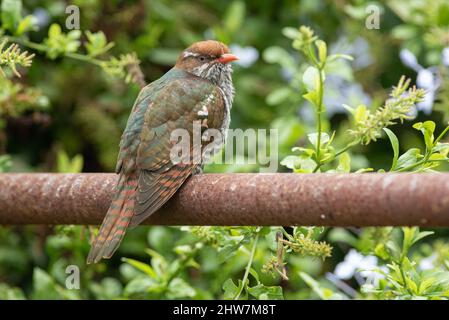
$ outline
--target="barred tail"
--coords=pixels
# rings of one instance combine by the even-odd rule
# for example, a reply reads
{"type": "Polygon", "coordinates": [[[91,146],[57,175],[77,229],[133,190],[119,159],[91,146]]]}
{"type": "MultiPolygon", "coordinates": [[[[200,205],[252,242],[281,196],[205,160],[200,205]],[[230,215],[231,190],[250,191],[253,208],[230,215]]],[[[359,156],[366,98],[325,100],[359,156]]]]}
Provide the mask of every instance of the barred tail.
{"type": "Polygon", "coordinates": [[[110,258],[116,250],[124,237],[126,230],[134,214],[134,202],[137,185],[137,179],[123,176],[120,176],[116,189],[116,193],[101,226],[97,236],[93,243],[87,259],[87,263],[97,263],[103,258],[110,258]]]}

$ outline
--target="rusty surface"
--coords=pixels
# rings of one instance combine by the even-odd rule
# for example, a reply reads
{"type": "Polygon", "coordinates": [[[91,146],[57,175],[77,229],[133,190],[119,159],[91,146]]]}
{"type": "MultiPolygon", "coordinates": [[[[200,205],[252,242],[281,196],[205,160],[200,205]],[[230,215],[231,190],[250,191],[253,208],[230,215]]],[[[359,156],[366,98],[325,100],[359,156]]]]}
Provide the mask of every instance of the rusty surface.
{"type": "MultiPolygon", "coordinates": [[[[193,176],[169,202],[145,223],[165,225],[305,225],[350,226],[411,225],[432,226],[449,226],[449,174],[405,174],[208,174],[193,176]]],[[[99,224],[107,210],[116,180],[116,174],[0,174],[0,224],[99,224]]]]}

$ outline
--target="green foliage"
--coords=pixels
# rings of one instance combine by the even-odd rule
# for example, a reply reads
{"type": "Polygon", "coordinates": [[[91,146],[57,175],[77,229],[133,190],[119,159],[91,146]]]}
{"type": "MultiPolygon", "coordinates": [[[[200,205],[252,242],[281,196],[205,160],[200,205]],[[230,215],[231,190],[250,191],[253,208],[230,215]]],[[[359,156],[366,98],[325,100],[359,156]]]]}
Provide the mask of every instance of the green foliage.
{"type": "MultiPolygon", "coordinates": [[[[231,126],[239,128],[274,128],[279,130],[279,151],[284,171],[342,173],[374,171],[423,172],[448,170],[449,147],[447,137],[449,77],[440,52],[447,46],[449,19],[446,0],[437,0],[430,6],[424,1],[359,1],[351,3],[312,1],[283,2],[274,6],[256,1],[206,2],[179,1],[170,3],[158,0],[123,4],[113,2],[79,1],[82,30],[67,30],[64,26],[66,2],[45,0],[35,3],[13,0],[2,0],[0,10],[0,163],[0,172],[13,171],[93,172],[114,170],[120,136],[139,87],[150,81],[159,77],[171,67],[181,49],[204,37],[218,39],[243,50],[253,49],[262,56],[247,67],[235,65],[233,77],[236,90],[231,126]],[[441,81],[432,116],[420,114],[411,122],[416,104],[423,99],[424,91],[411,85],[415,75],[398,61],[399,49],[410,49],[424,66],[437,66],[441,81]],[[381,31],[365,29],[366,7],[370,3],[381,8],[381,31]],[[342,101],[350,115],[332,113],[332,100],[342,101]],[[367,99],[344,95],[345,88],[359,88],[367,99]],[[299,19],[310,25],[293,29],[299,19]],[[46,21],[38,13],[45,10],[46,21]],[[335,87],[335,78],[343,82],[335,87]]],[[[436,230],[433,235],[415,228],[375,228],[353,229],[304,227],[139,227],[131,231],[113,259],[93,266],[85,266],[91,231],[81,226],[47,227],[0,227],[0,299],[148,299],[349,299],[448,299],[449,244],[447,230],[436,230]],[[346,280],[336,281],[329,277],[352,249],[365,256],[377,258],[377,280],[361,282],[346,280]],[[80,267],[80,290],[67,290],[65,269],[69,264],[80,267]]],[[[258,171],[258,165],[206,166],[207,172],[227,172],[258,171]]]]}
{"type": "Polygon", "coordinates": [[[73,30],[67,33],[68,34],[63,33],[61,27],[57,24],[52,24],[48,31],[48,37],[44,40],[44,44],[46,49],[47,56],[51,59],[55,59],[60,56],[65,55],[76,52],[80,46],[80,42],[79,40],[82,33],[78,30],[73,30]]]}
{"type": "Polygon", "coordinates": [[[449,161],[448,155],[449,151],[449,144],[439,142],[449,130],[449,126],[444,129],[437,139],[434,138],[434,131],[436,126],[433,121],[427,121],[423,123],[419,122],[414,124],[413,128],[421,131],[424,138],[425,151],[423,155],[418,148],[412,148],[406,151],[403,155],[399,156],[399,142],[397,136],[390,130],[384,127],[384,130],[387,134],[392,145],[394,153],[392,165],[390,171],[395,172],[407,171],[418,172],[424,172],[431,171],[432,168],[438,167],[441,163],[449,161]]]}
{"type": "Polygon", "coordinates": [[[380,299],[390,298],[403,299],[444,299],[449,297],[449,273],[440,269],[428,270],[422,271],[418,269],[417,263],[409,259],[409,254],[411,249],[414,244],[433,233],[428,231],[420,232],[418,228],[402,228],[402,232],[403,236],[400,238],[391,236],[385,244],[380,247],[376,247],[373,253],[377,255],[384,260],[387,267],[386,271],[377,271],[384,277],[377,285],[369,284],[365,285],[362,289],[364,293],[371,294],[380,299]]]}
{"type": "Polygon", "coordinates": [[[69,157],[65,151],[60,150],[57,155],[57,172],[62,173],[77,173],[82,172],[83,163],[83,159],[81,155],[77,155],[71,159],[69,159],[69,157]]]}
{"type": "Polygon", "coordinates": [[[0,158],[0,173],[7,172],[11,166],[11,159],[9,155],[1,155],[0,158]]]}
{"type": "Polygon", "coordinates": [[[410,114],[417,103],[421,101],[425,95],[425,91],[421,89],[412,88],[407,91],[410,83],[410,79],[407,80],[402,76],[397,86],[392,91],[390,95],[390,99],[387,100],[384,106],[372,113],[367,110],[365,106],[360,106],[355,109],[348,108],[354,116],[355,124],[355,128],[349,131],[355,138],[365,144],[375,141],[381,136],[382,129],[392,125],[397,121],[404,122],[402,121],[412,119],[410,114]]]}
{"type": "Polygon", "coordinates": [[[29,55],[27,51],[21,52],[21,51],[17,44],[12,44],[6,48],[7,41],[5,39],[0,45],[0,71],[4,77],[6,76],[1,68],[1,65],[7,65],[13,72],[16,76],[21,77],[17,70],[16,65],[19,65],[25,67],[30,67],[32,62],[32,58],[33,58],[35,54],[29,55]]]}
{"type": "Polygon", "coordinates": [[[141,272],[141,274],[128,283],[124,290],[125,297],[134,298],[159,299],[171,299],[192,298],[197,295],[196,290],[189,285],[184,279],[177,276],[180,272],[184,271],[188,267],[200,267],[193,258],[197,250],[200,249],[201,245],[195,245],[191,246],[186,245],[176,247],[174,250],[179,257],[170,262],[162,255],[153,250],[147,249],[146,252],[151,258],[151,264],[146,264],[133,259],[124,259],[122,260],[141,272]]]}

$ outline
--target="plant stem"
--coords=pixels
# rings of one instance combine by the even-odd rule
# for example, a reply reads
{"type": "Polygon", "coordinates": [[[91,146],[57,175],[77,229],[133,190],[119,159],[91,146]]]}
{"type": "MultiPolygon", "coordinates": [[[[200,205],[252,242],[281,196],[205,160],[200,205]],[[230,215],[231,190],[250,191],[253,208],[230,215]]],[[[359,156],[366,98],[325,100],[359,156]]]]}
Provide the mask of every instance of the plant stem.
{"type": "Polygon", "coordinates": [[[337,157],[339,156],[350,149],[351,148],[360,143],[360,141],[361,140],[357,139],[347,145],[343,148],[335,153],[335,157],[337,157]]]}
{"type": "Polygon", "coordinates": [[[406,167],[404,167],[394,171],[392,172],[405,172],[415,168],[416,167],[422,164],[427,161],[425,158],[424,159],[417,162],[413,164],[406,167]]]}
{"type": "MultiPolygon", "coordinates": [[[[347,151],[351,148],[360,143],[360,139],[357,139],[353,141],[340,150],[335,153],[334,158],[334,159],[341,155],[342,154],[347,151]]],[[[315,168],[314,167],[313,173],[315,173],[325,164],[320,162],[315,168]]]]}
{"type": "Polygon", "coordinates": [[[246,283],[248,280],[249,273],[253,262],[257,245],[259,237],[259,233],[258,231],[253,242],[252,248],[250,253],[250,257],[247,265],[245,271],[242,281],[242,285],[237,294],[234,298],[234,300],[238,300],[246,285],[246,283]]]}
{"type": "Polygon", "coordinates": [[[427,162],[427,163],[436,162],[448,162],[448,160],[447,159],[443,159],[429,160],[425,158],[422,160],[421,160],[418,162],[409,166],[402,168],[399,169],[392,172],[405,172],[410,170],[427,162]]]}
{"type": "Polygon", "coordinates": [[[284,227],[281,227],[281,230],[283,234],[286,238],[291,240],[292,238],[292,236],[286,231],[284,227]]]}
{"type": "Polygon", "coordinates": [[[321,114],[323,111],[323,104],[322,106],[323,98],[323,92],[324,94],[323,85],[324,87],[323,78],[323,72],[321,68],[318,68],[319,72],[319,86],[318,95],[319,101],[318,99],[317,114],[317,130],[318,134],[317,139],[316,153],[317,163],[320,164],[321,160],[320,160],[321,138],[322,127],[321,118],[321,114]]]}
{"type": "MultiPolygon", "coordinates": [[[[19,37],[6,36],[5,38],[9,40],[7,41],[15,42],[22,45],[40,52],[46,52],[48,51],[45,45],[39,44],[40,43],[35,43],[25,39],[17,38],[19,37]]],[[[86,55],[84,55],[77,53],[72,53],[68,52],[70,53],[64,53],[64,56],[73,59],[85,62],[88,62],[101,67],[102,65],[102,61],[91,57],[86,55]]]]}
{"type": "Polygon", "coordinates": [[[449,130],[449,124],[437,138],[434,142],[434,145],[436,145],[444,136],[449,130]]]}

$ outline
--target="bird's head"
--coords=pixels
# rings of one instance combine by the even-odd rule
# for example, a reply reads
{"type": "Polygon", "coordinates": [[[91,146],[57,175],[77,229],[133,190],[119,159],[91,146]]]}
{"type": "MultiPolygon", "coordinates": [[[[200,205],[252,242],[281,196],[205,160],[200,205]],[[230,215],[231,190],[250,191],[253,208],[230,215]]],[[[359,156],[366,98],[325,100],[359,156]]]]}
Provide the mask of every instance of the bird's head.
{"type": "Polygon", "coordinates": [[[231,54],[227,46],[220,42],[212,40],[196,42],[182,52],[177,61],[175,67],[209,80],[219,86],[225,81],[230,80],[232,69],[230,63],[238,59],[235,55],[231,54]]]}

